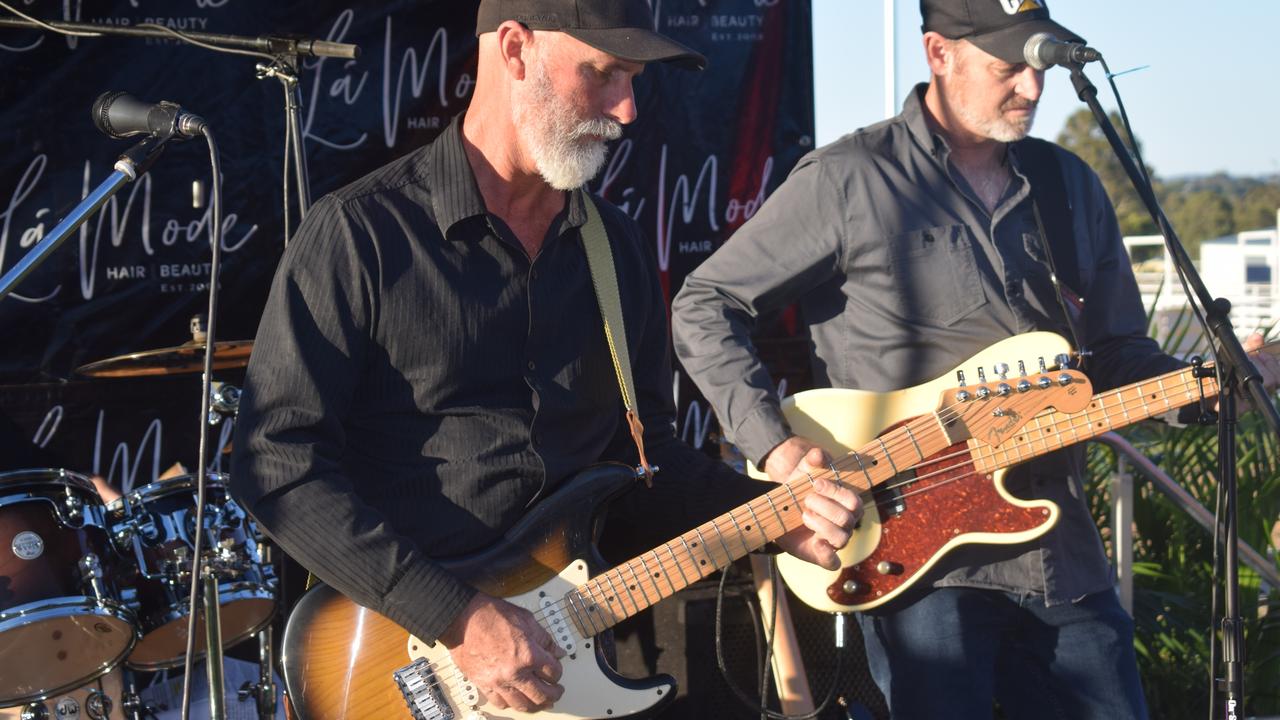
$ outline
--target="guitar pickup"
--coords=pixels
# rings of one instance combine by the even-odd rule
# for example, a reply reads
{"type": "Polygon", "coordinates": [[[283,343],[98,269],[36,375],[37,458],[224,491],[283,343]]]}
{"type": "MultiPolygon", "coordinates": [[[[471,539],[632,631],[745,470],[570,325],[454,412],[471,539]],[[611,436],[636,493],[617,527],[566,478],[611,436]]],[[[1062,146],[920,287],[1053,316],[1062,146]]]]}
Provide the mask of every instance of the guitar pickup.
{"type": "Polygon", "coordinates": [[[453,720],[455,715],[442,693],[440,683],[426,658],[419,658],[412,663],[396,671],[394,676],[414,720],[453,720]]]}
{"type": "Polygon", "coordinates": [[[881,484],[872,491],[874,506],[882,518],[902,514],[906,509],[905,497],[901,488],[910,487],[916,477],[915,469],[909,469],[896,475],[888,482],[881,484]]]}

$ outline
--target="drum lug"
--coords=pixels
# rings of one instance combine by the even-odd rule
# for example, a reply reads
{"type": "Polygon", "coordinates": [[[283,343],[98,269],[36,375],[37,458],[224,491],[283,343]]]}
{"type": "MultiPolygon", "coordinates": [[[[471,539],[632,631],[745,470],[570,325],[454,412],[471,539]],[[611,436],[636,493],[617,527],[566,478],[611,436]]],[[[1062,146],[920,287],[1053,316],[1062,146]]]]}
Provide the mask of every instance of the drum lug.
{"type": "Polygon", "coordinates": [[[90,553],[83,556],[79,562],[82,582],[87,583],[96,597],[101,601],[108,597],[103,581],[104,575],[100,560],[96,554],[90,553]]]}
{"type": "Polygon", "coordinates": [[[49,714],[47,707],[42,702],[33,702],[23,708],[20,715],[21,720],[48,720],[49,714]]]}
{"type": "Polygon", "coordinates": [[[65,509],[63,514],[67,525],[78,528],[82,526],[84,517],[83,510],[83,502],[76,494],[68,493],[64,498],[63,502],[65,509]]]}

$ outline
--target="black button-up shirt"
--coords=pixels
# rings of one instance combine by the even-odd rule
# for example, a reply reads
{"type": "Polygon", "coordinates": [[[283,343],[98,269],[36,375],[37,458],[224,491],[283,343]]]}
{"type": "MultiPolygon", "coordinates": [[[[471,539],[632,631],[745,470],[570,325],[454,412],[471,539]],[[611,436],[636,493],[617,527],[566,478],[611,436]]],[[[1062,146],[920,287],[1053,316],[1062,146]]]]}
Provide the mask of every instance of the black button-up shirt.
{"type": "MultiPolygon", "coordinates": [[[[475,592],[431,560],[467,554],[493,542],[534,504],[578,470],[601,460],[636,462],[579,232],[586,219],[583,191],[568,192],[566,207],[551,225],[539,255],[531,260],[500,218],[487,213],[465,153],[459,118],[434,142],[316,203],[285,252],[262,319],[245,383],[235,444],[233,490],[286,552],[356,602],[380,612],[429,642],[442,632],[475,592]]],[[[629,348],[650,460],[663,468],[654,491],[640,491],[622,505],[662,502],[667,512],[651,514],[660,541],[765,489],[676,440],[665,304],[653,259],[637,225],[615,207],[600,208],[617,267],[629,348]]]]}

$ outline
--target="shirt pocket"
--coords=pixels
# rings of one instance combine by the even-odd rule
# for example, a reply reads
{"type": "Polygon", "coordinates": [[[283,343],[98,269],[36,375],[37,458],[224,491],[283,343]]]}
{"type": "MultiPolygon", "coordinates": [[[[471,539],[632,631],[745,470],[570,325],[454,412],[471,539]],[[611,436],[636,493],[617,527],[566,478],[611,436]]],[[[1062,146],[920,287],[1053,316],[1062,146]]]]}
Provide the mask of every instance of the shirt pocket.
{"type": "Polygon", "coordinates": [[[987,301],[967,229],[964,225],[949,225],[922,229],[892,237],[890,241],[889,271],[894,287],[884,301],[892,313],[906,320],[933,325],[952,325],[986,305],[987,301]]]}

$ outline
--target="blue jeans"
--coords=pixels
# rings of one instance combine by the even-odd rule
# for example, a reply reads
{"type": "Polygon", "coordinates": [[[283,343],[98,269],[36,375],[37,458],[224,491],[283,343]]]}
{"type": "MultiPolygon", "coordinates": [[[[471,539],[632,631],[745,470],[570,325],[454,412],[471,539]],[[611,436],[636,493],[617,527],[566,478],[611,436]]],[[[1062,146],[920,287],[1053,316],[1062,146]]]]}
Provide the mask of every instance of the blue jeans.
{"type": "Polygon", "coordinates": [[[1042,596],[967,588],[934,589],[893,612],[858,614],[871,672],[887,701],[894,720],[991,719],[995,699],[1008,719],[1044,718],[1117,720],[1148,717],[1133,649],[1133,622],[1110,590],[1091,595],[1076,603],[1045,607],[1042,596]]]}

